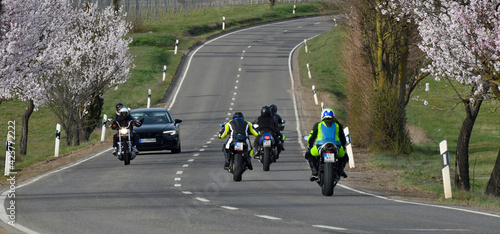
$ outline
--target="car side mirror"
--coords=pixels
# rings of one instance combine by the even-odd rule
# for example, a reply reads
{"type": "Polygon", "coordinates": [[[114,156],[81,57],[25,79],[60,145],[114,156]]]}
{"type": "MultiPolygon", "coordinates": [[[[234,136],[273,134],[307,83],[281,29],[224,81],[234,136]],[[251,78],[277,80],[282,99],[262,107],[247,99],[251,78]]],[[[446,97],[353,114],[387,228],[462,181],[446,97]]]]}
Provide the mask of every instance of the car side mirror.
{"type": "Polygon", "coordinates": [[[175,119],[174,122],[175,124],[182,123],[182,120],[180,119],[175,119]]]}

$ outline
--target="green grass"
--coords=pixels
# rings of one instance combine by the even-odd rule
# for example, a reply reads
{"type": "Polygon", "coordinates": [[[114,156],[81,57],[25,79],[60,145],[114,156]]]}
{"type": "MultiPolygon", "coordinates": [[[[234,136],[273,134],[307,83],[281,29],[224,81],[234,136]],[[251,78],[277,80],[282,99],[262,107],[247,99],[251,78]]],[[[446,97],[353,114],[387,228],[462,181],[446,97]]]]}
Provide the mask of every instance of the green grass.
{"type": "MultiPolygon", "coordinates": [[[[389,154],[385,153],[373,154],[370,165],[389,170],[400,170],[404,176],[397,182],[432,192],[442,197],[441,202],[453,204],[469,205],[500,210],[500,199],[485,196],[484,192],[494,165],[500,145],[500,112],[493,110],[498,107],[499,102],[490,100],[483,103],[472,133],[469,150],[471,188],[471,192],[457,191],[453,186],[455,163],[455,154],[458,136],[462,122],[465,117],[464,105],[458,102],[456,94],[451,88],[447,81],[436,81],[431,78],[427,78],[415,89],[412,95],[412,100],[407,107],[407,117],[408,123],[417,126],[425,132],[430,141],[413,145],[413,152],[408,155],[389,154]],[[441,168],[441,158],[439,150],[439,143],[443,140],[447,140],[451,163],[451,174],[453,199],[444,199],[441,168]],[[429,83],[431,91],[425,92],[425,83],[429,83]],[[423,102],[427,100],[427,106],[423,102]]],[[[318,90],[333,94],[334,109],[343,114],[341,118],[345,121],[345,103],[346,97],[345,78],[339,65],[340,61],[339,51],[342,47],[341,35],[345,32],[345,28],[336,27],[329,31],[307,42],[309,54],[302,49],[299,56],[299,63],[302,84],[307,87],[315,85],[318,90]],[[308,78],[306,64],[309,60],[311,68],[312,79],[308,78]]]]}
{"type": "MultiPolygon", "coordinates": [[[[128,35],[134,39],[130,46],[130,53],[135,56],[134,62],[135,66],[132,70],[130,79],[116,89],[107,90],[104,95],[104,101],[103,114],[107,114],[108,118],[114,118],[114,105],[118,102],[123,102],[127,107],[136,108],[146,107],[147,103],[148,89],[151,89],[151,107],[162,102],[169,86],[172,82],[183,56],[183,52],[212,36],[223,33],[221,26],[223,15],[226,19],[226,31],[232,30],[251,25],[284,19],[331,13],[337,10],[334,6],[319,2],[297,4],[296,15],[292,14],[293,4],[278,3],[272,12],[267,4],[209,9],[167,20],[149,23],[137,23],[128,35]],[[178,54],[174,54],[175,40],[179,40],[178,54]],[[163,65],[167,65],[165,81],[163,81],[163,65]]],[[[48,107],[41,107],[31,115],[29,123],[28,146],[26,155],[20,155],[17,149],[19,142],[22,127],[21,118],[27,106],[24,102],[17,101],[1,102],[0,109],[0,141],[5,143],[9,121],[15,121],[16,125],[15,147],[16,161],[15,167],[18,171],[36,162],[43,161],[54,155],[55,137],[55,127],[58,121],[56,116],[48,107]]],[[[75,147],[69,147],[65,145],[65,131],[61,133],[60,155],[88,146],[100,140],[100,128],[92,134],[90,141],[75,147]]],[[[0,168],[4,168],[5,156],[5,151],[0,151],[0,168]]],[[[112,135],[112,131],[107,131],[107,140],[112,135]]]]}
{"type": "Polygon", "coordinates": [[[346,33],[345,28],[338,26],[335,29],[307,41],[308,53],[305,52],[305,48],[300,50],[299,58],[300,66],[301,84],[306,87],[311,87],[314,85],[317,91],[327,92],[333,94],[331,97],[334,104],[331,108],[335,109],[336,117],[342,122],[346,122],[346,113],[343,102],[346,98],[346,81],[345,74],[340,67],[341,61],[340,50],[342,47],[342,39],[346,33]],[[311,75],[311,80],[309,77],[307,67],[307,63],[309,63],[311,75]],[[324,53],[328,50],[328,54],[324,53]]]}

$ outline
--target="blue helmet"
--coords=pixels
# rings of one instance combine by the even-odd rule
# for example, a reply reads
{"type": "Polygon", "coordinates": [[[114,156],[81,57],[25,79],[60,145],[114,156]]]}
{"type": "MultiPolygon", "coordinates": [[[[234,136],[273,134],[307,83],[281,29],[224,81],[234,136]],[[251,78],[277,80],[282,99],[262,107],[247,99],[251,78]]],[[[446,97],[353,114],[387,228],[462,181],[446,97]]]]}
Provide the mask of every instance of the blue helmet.
{"type": "Polygon", "coordinates": [[[322,113],[321,114],[321,120],[323,121],[325,119],[333,119],[333,118],[335,115],[334,111],[331,109],[323,109],[322,113]]]}

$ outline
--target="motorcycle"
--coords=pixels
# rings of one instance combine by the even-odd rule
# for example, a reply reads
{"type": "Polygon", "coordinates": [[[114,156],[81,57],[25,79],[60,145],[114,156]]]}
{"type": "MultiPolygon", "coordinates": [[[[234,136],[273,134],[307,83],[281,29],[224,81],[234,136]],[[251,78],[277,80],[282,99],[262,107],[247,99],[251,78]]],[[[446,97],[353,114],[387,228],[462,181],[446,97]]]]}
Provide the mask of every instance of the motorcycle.
{"type": "MultiPolygon", "coordinates": [[[[316,181],[321,188],[323,196],[332,196],[334,192],[334,189],[340,179],[340,175],[338,173],[338,168],[339,164],[337,156],[339,152],[338,146],[332,142],[328,141],[317,141],[318,152],[320,152],[319,158],[318,177],[316,181]]],[[[304,136],[304,140],[308,140],[308,136],[304,136]]]]}
{"type": "Polygon", "coordinates": [[[257,150],[257,155],[260,155],[260,158],[258,158],[259,162],[261,162],[263,166],[263,170],[265,171],[269,171],[270,169],[270,164],[274,162],[276,162],[277,156],[277,146],[275,140],[270,132],[264,132],[260,138],[259,141],[259,146],[257,150]]]}
{"type": "MultiPolygon", "coordinates": [[[[239,134],[235,136],[230,144],[228,156],[229,160],[229,165],[228,172],[233,173],[233,180],[238,182],[242,180],[242,175],[247,168],[247,162],[244,157],[248,157],[249,150],[249,146],[247,143],[247,136],[239,134]]],[[[225,124],[219,124],[222,128],[225,124]]]]}
{"type": "Polygon", "coordinates": [[[117,125],[118,135],[118,144],[117,155],[119,160],[124,161],[124,165],[129,165],[131,160],[133,160],[136,156],[132,149],[132,134],[130,128],[132,126],[136,126],[135,122],[133,121],[129,121],[127,126],[120,126],[120,124],[116,121],[113,122],[117,125]]]}

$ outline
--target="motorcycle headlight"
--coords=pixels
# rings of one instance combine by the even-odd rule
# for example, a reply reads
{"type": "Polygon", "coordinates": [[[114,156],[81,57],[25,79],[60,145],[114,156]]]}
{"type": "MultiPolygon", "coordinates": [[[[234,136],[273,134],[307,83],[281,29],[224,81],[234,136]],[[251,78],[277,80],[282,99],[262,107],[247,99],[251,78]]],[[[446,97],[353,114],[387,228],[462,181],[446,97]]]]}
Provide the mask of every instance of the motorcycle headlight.
{"type": "Polygon", "coordinates": [[[120,131],[121,134],[124,135],[128,133],[128,129],[126,128],[121,128],[120,131]]]}
{"type": "Polygon", "coordinates": [[[163,131],[164,134],[174,135],[178,133],[177,132],[176,130],[169,130],[167,131],[163,131]]]}

